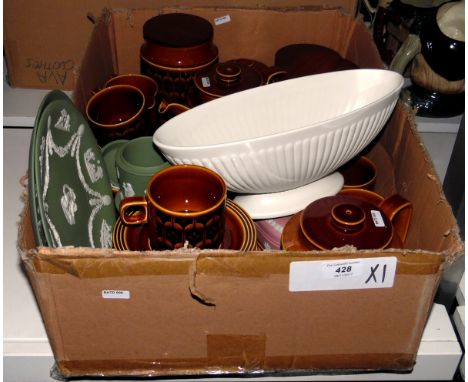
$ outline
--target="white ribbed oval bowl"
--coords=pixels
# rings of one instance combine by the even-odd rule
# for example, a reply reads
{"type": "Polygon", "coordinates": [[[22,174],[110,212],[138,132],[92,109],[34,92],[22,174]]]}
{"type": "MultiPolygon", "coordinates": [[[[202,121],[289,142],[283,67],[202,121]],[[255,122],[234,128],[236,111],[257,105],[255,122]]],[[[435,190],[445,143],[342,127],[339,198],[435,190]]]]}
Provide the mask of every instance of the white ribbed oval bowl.
{"type": "Polygon", "coordinates": [[[399,73],[383,69],[357,69],[307,76],[262,86],[213,100],[178,115],[160,126],[154,134],[153,141],[171,164],[195,164],[208,167],[217,172],[225,179],[229,190],[240,193],[268,193],[284,191],[302,186],[328,175],[356,155],[372,141],[385,125],[394,108],[404,81],[399,73]]]}

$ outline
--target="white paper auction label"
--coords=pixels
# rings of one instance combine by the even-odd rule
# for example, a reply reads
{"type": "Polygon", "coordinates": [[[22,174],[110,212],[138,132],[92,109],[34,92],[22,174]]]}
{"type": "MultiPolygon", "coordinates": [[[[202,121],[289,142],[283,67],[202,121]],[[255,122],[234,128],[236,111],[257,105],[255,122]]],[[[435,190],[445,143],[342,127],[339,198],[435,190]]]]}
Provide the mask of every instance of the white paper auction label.
{"type": "Polygon", "coordinates": [[[371,214],[373,222],[376,227],[385,227],[385,223],[381,213],[377,210],[371,210],[371,214]]]}
{"type": "Polygon", "coordinates": [[[230,15],[223,15],[225,16],[218,17],[214,19],[214,21],[215,25],[219,25],[230,22],[231,20],[230,15]]]}
{"type": "Polygon", "coordinates": [[[130,291],[122,290],[102,290],[102,298],[107,299],[130,299],[130,291]]]}
{"type": "Polygon", "coordinates": [[[211,85],[210,78],[208,77],[203,77],[201,78],[202,84],[202,86],[206,88],[206,87],[210,87],[211,85]]]}
{"type": "Polygon", "coordinates": [[[380,288],[392,288],[396,272],[397,257],[376,257],[371,258],[318,261],[298,261],[290,263],[289,284],[289,291],[293,292],[304,291],[335,290],[363,289],[380,288]]]}

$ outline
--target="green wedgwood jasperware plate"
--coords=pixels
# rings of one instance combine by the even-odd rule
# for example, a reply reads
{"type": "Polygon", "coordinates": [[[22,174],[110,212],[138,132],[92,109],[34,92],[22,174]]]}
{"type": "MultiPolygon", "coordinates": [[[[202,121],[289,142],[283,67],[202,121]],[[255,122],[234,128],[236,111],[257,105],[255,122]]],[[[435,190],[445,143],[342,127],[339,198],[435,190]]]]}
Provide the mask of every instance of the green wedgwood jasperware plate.
{"type": "Polygon", "coordinates": [[[48,104],[55,100],[69,101],[71,104],[71,101],[65,93],[59,90],[52,90],[43,98],[38,108],[36,115],[29,148],[28,169],[28,195],[35,239],[37,245],[42,246],[46,245],[47,240],[45,235],[43,223],[40,215],[38,197],[36,189],[36,175],[34,169],[35,158],[36,154],[35,145],[37,134],[39,130],[39,121],[43,111],[48,104]]]}
{"type": "Polygon", "coordinates": [[[33,141],[35,184],[41,221],[43,225],[47,245],[51,247],[74,246],[99,247],[108,248],[112,246],[112,232],[116,219],[110,182],[98,144],[85,118],[69,100],[57,99],[50,102],[44,109],[39,118],[38,129],[33,141]]]}

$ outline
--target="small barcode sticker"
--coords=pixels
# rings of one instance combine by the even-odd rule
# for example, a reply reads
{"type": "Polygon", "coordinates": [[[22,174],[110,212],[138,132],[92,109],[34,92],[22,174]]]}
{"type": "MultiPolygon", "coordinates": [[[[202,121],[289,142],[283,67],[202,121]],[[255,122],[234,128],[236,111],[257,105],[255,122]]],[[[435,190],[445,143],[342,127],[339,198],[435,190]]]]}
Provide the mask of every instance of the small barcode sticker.
{"type": "Polygon", "coordinates": [[[380,211],[376,210],[371,210],[371,213],[374,224],[377,227],[385,227],[385,223],[380,211]]]}
{"type": "Polygon", "coordinates": [[[203,77],[201,78],[202,84],[202,86],[206,88],[206,87],[210,87],[211,86],[210,79],[209,77],[203,77]]]}
{"type": "Polygon", "coordinates": [[[231,19],[229,15],[225,15],[225,16],[218,17],[214,19],[214,21],[215,25],[219,25],[230,22],[231,20],[231,19]]]}
{"type": "Polygon", "coordinates": [[[289,291],[293,292],[306,291],[333,290],[365,289],[378,288],[392,288],[396,272],[397,261],[397,257],[376,257],[370,258],[318,261],[298,261],[290,263],[289,284],[289,291]]]}
{"type": "Polygon", "coordinates": [[[130,291],[122,290],[102,290],[102,298],[107,299],[130,299],[130,291]]]}

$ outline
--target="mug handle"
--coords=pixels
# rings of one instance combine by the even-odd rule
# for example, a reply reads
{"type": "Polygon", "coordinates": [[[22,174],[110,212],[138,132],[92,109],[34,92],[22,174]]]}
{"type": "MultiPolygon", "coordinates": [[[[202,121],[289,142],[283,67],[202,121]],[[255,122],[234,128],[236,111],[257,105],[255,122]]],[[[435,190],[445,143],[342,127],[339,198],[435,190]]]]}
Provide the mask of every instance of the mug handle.
{"type": "Polygon", "coordinates": [[[131,225],[144,224],[148,222],[148,215],[147,202],[144,196],[131,196],[123,199],[120,203],[119,207],[119,211],[120,217],[124,224],[131,225]],[[132,214],[129,212],[134,212],[132,214]]]}
{"type": "Polygon", "coordinates": [[[405,243],[412,215],[413,209],[412,203],[398,194],[394,194],[389,197],[380,203],[379,207],[392,222],[396,232],[401,240],[403,244],[405,243]]]}

